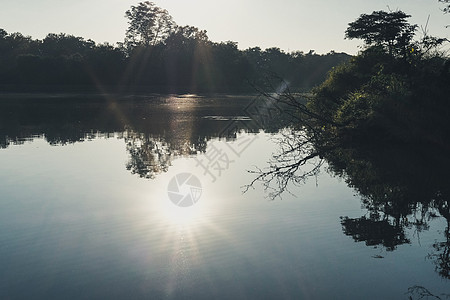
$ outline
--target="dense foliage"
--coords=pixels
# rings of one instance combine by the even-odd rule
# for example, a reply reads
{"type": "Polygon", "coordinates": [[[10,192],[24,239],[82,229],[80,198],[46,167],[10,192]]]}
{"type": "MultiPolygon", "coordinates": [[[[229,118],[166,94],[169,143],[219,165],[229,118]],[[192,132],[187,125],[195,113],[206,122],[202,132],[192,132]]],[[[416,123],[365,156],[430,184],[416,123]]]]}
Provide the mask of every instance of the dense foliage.
{"type": "Polygon", "coordinates": [[[355,153],[364,153],[370,150],[375,157],[385,149],[398,148],[411,150],[430,149],[432,153],[447,153],[450,148],[450,61],[438,47],[448,40],[425,35],[421,40],[405,39],[408,43],[391,42],[393,32],[400,34],[416,26],[397,20],[399,16],[404,20],[409,16],[401,12],[386,13],[374,12],[373,15],[363,15],[357,20],[349,24],[348,32],[352,32],[352,38],[362,38],[366,42],[365,49],[347,62],[332,69],[323,83],[301,98],[287,90],[274,94],[265,94],[268,98],[285,105],[284,112],[292,119],[291,124],[279,141],[280,149],[279,153],[275,154],[266,169],[257,169],[251,172],[258,175],[247,187],[251,186],[259,180],[269,192],[269,197],[274,198],[286,191],[290,183],[301,184],[309,177],[317,175],[325,159],[332,172],[340,176],[347,175],[355,188],[359,187],[358,180],[363,178],[360,171],[353,173],[351,167],[357,160],[362,162],[356,170],[368,170],[367,159],[358,158],[355,153]],[[381,16],[392,23],[380,22],[389,29],[385,34],[378,33],[369,39],[367,35],[374,27],[372,20],[381,16]]]}
{"type": "Polygon", "coordinates": [[[326,127],[329,135],[343,139],[352,139],[356,137],[372,139],[376,137],[393,138],[407,142],[423,142],[444,145],[450,136],[450,84],[449,59],[435,49],[447,40],[426,36],[421,40],[413,41],[410,30],[416,26],[395,19],[399,16],[409,17],[401,12],[385,13],[375,12],[371,15],[363,15],[356,21],[349,24],[348,34],[352,32],[352,37],[360,38],[366,41],[366,49],[346,63],[333,69],[326,80],[315,90],[315,96],[309,104],[311,110],[326,117],[334,125],[326,127]],[[367,33],[374,25],[369,20],[382,16],[391,22],[387,25],[382,25],[391,28],[384,35],[379,32],[376,38],[368,38],[367,33]],[[401,43],[392,41],[393,36],[404,35],[409,35],[401,43]]]}

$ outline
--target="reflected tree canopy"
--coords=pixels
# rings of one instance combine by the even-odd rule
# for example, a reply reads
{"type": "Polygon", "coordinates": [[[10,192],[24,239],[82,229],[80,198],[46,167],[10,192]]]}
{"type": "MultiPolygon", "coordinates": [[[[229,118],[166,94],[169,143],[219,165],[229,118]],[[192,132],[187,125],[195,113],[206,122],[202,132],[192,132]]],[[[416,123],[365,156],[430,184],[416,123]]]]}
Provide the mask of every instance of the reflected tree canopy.
{"type": "Polygon", "coordinates": [[[418,233],[429,228],[428,222],[436,217],[441,216],[448,219],[449,186],[450,181],[447,174],[450,163],[443,150],[411,145],[378,144],[369,146],[356,146],[331,152],[325,156],[329,164],[329,171],[344,178],[349,186],[354,188],[362,197],[362,204],[368,211],[367,215],[356,219],[343,218],[342,223],[344,233],[351,236],[357,241],[365,241],[369,246],[382,245],[388,250],[394,250],[397,245],[409,242],[404,233],[406,228],[414,228],[418,233]]]}
{"type": "Polygon", "coordinates": [[[376,246],[381,245],[388,251],[393,251],[399,245],[411,242],[406,237],[403,229],[400,224],[396,224],[390,221],[388,216],[376,216],[370,215],[370,217],[352,218],[345,217],[341,222],[344,234],[351,236],[357,242],[364,242],[368,246],[376,246]]]}
{"type": "Polygon", "coordinates": [[[371,149],[364,147],[355,147],[334,153],[327,157],[330,167],[330,171],[344,177],[349,186],[357,190],[362,197],[362,203],[368,211],[368,215],[357,219],[343,218],[342,223],[344,233],[351,236],[357,241],[364,241],[368,246],[382,245],[388,250],[394,250],[397,245],[410,242],[405,235],[405,229],[412,228],[418,233],[429,229],[429,221],[439,217],[445,218],[447,224],[443,234],[443,241],[437,241],[433,244],[434,252],[428,256],[435,263],[437,272],[445,278],[449,278],[450,264],[449,254],[450,248],[449,232],[450,212],[449,208],[450,194],[450,180],[448,173],[450,166],[450,161],[444,150],[422,145],[398,145],[386,144],[384,145],[372,145],[371,149]]]}
{"type": "Polygon", "coordinates": [[[268,127],[262,122],[254,122],[244,110],[249,107],[253,107],[259,98],[252,96],[220,96],[204,97],[192,95],[165,96],[71,95],[43,95],[26,96],[28,95],[3,96],[0,100],[0,148],[7,148],[11,145],[19,145],[37,137],[44,138],[51,145],[64,145],[99,138],[119,138],[124,139],[129,158],[125,168],[143,178],[153,178],[159,173],[167,171],[172,161],[178,157],[190,156],[205,152],[209,140],[220,138],[231,140],[235,139],[237,134],[242,131],[256,133],[263,129],[267,132],[277,132],[281,125],[271,122],[268,127]]]}
{"type": "Polygon", "coordinates": [[[341,178],[361,196],[361,202],[367,213],[359,218],[341,217],[342,233],[351,237],[357,242],[363,242],[368,246],[381,247],[387,251],[395,251],[399,245],[411,243],[405,231],[412,228],[417,235],[429,229],[431,220],[444,218],[447,224],[440,241],[435,241],[432,246],[433,250],[428,257],[436,265],[436,270],[442,277],[449,278],[450,264],[450,211],[449,207],[450,195],[450,160],[446,149],[418,143],[396,143],[391,140],[384,140],[376,138],[370,142],[366,141],[339,142],[331,139],[317,147],[315,143],[325,136],[319,132],[313,140],[306,130],[292,128],[281,131],[283,135],[278,139],[279,151],[273,155],[266,168],[251,170],[257,176],[250,186],[260,180],[269,193],[269,197],[274,198],[289,190],[290,184],[300,184],[315,177],[322,170],[341,178]]]}
{"type": "Polygon", "coordinates": [[[428,229],[432,220],[442,217],[447,221],[442,240],[432,244],[434,251],[428,256],[436,264],[436,270],[442,277],[449,278],[449,242],[450,160],[448,156],[449,144],[449,118],[450,106],[448,102],[450,75],[448,58],[437,48],[447,40],[426,36],[419,40],[413,39],[417,26],[407,24],[408,14],[398,12],[374,12],[369,15],[364,14],[350,25],[346,33],[348,38],[359,38],[365,40],[365,49],[347,63],[334,68],[329,74],[327,79],[308,96],[301,98],[287,90],[266,96],[287,106],[294,122],[284,131],[279,143],[279,149],[265,167],[249,171],[255,174],[255,178],[246,188],[250,188],[259,181],[269,192],[269,196],[273,199],[288,191],[292,184],[299,184],[315,176],[327,166],[326,171],[341,178],[361,196],[361,203],[368,213],[358,218],[341,217],[342,232],[358,242],[364,242],[369,246],[382,247],[388,251],[393,251],[403,244],[411,243],[405,231],[412,229],[418,234],[428,229]],[[378,25],[388,27],[393,36],[380,29],[378,25]],[[405,39],[393,42],[397,34],[405,39]]]}
{"type": "Polygon", "coordinates": [[[126,166],[126,168],[134,174],[138,174],[141,178],[153,179],[155,175],[163,172],[167,172],[172,160],[177,157],[194,155],[206,151],[206,147],[207,141],[205,137],[203,141],[198,140],[194,141],[185,140],[168,142],[164,137],[155,137],[146,135],[142,133],[136,133],[130,132],[125,139],[126,147],[129,154],[129,160],[126,166]]]}

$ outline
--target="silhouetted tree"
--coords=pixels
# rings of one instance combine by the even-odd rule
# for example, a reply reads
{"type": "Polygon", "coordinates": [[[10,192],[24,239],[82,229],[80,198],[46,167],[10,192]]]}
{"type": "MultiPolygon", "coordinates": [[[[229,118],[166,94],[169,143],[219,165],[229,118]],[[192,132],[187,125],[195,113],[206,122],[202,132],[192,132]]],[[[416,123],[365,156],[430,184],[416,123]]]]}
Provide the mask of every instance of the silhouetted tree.
{"type": "Polygon", "coordinates": [[[380,11],[374,11],[371,15],[363,14],[355,21],[350,23],[348,28],[345,33],[345,37],[349,39],[355,38],[364,40],[367,46],[378,46],[387,47],[390,54],[400,54],[405,55],[414,35],[417,25],[411,25],[405,20],[411,16],[401,11],[390,12],[380,11]]]}
{"type": "Polygon", "coordinates": [[[69,58],[70,56],[79,55],[83,57],[91,50],[95,48],[95,42],[91,40],[86,41],[81,37],[76,37],[72,35],[68,35],[63,33],[57,34],[50,33],[44,38],[40,47],[42,52],[42,56],[54,57],[63,56],[69,58]]]}
{"type": "Polygon", "coordinates": [[[140,45],[147,46],[154,46],[158,43],[163,42],[169,35],[175,27],[175,23],[167,10],[161,8],[155,5],[153,2],[145,1],[146,2],[141,2],[136,6],[131,6],[131,9],[127,11],[125,15],[128,19],[129,26],[126,32],[125,44],[129,49],[140,45]]]}
{"type": "MultiPolygon", "coordinates": [[[[440,53],[433,55],[424,55],[426,47],[423,43],[411,41],[416,26],[405,23],[405,13],[390,13],[376,12],[370,16],[364,15],[350,26],[347,36],[363,38],[369,47],[348,62],[333,69],[323,83],[312,91],[312,96],[292,94],[287,88],[278,93],[275,88],[264,96],[279,105],[285,104],[289,109],[284,111],[293,117],[291,127],[280,132],[279,151],[274,154],[266,167],[251,170],[256,176],[247,189],[259,181],[270,192],[269,197],[273,198],[287,191],[291,184],[299,184],[318,174],[325,160],[328,164],[328,172],[341,177],[361,195],[362,203],[368,214],[360,218],[343,218],[341,222],[344,233],[371,246],[382,246],[392,252],[399,244],[410,243],[405,230],[412,227],[418,232],[428,229],[428,221],[438,217],[450,218],[448,202],[450,198],[448,170],[450,163],[446,154],[449,148],[447,141],[450,134],[448,119],[450,108],[448,101],[450,74],[447,67],[448,59],[440,53]],[[406,55],[406,48],[413,44],[419,48],[406,55]]],[[[449,277],[450,261],[447,225],[445,242],[434,242],[435,253],[430,255],[435,261],[437,270],[442,277],[449,277]]],[[[301,57],[311,59],[316,56],[311,52],[301,57]]]]}

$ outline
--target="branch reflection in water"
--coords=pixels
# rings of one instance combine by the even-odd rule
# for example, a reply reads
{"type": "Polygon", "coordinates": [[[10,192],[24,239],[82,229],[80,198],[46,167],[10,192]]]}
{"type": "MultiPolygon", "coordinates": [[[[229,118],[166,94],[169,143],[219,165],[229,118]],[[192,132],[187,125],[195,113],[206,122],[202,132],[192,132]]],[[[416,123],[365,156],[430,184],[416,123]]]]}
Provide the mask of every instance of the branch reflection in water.
{"type": "Polygon", "coordinates": [[[442,241],[436,241],[431,245],[433,250],[427,257],[435,264],[436,272],[444,278],[450,279],[450,178],[448,174],[450,163],[446,148],[440,145],[415,141],[400,141],[384,136],[382,132],[370,132],[370,136],[355,136],[343,125],[318,117],[305,105],[303,100],[287,91],[276,96],[281,105],[288,105],[290,114],[293,118],[293,125],[280,131],[281,135],[278,140],[279,149],[265,167],[256,167],[248,172],[256,175],[253,181],[245,187],[245,191],[253,187],[259,182],[269,191],[268,195],[270,199],[282,198],[283,193],[288,192],[291,185],[297,185],[316,177],[322,169],[333,175],[343,178],[349,187],[353,188],[361,196],[361,202],[367,213],[359,218],[340,217],[343,233],[351,237],[357,242],[364,242],[367,246],[383,248],[387,251],[395,251],[399,245],[410,243],[410,239],[404,231],[413,227],[417,235],[429,229],[429,223],[434,219],[445,218],[446,226],[442,233],[442,241]]]}
{"type": "MultiPolygon", "coordinates": [[[[359,217],[343,215],[340,221],[336,218],[336,225],[342,228],[343,233],[358,242],[390,252],[399,250],[401,245],[412,243],[414,237],[408,234],[408,229],[413,228],[418,235],[428,230],[433,220],[444,219],[446,224],[441,237],[431,244],[428,257],[435,267],[437,273],[444,278],[449,278],[449,204],[450,186],[447,174],[450,164],[445,150],[427,145],[398,143],[384,140],[378,136],[368,137],[371,142],[355,139],[351,141],[338,140],[329,135],[329,130],[315,129],[314,118],[309,118],[303,123],[290,119],[304,108],[303,102],[291,103],[292,98],[278,97],[279,105],[283,109],[276,119],[285,122],[280,125],[275,121],[263,123],[268,126],[247,125],[248,120],[239,118],[253,98],[229,98],[218,101],[222,118],[208,116],[219,116],[215,101],[210,100],[200,101],[184,97],[159,98],[154,96],[131,99],[84,101],[72,99],[62,104],[60,99],[40,99],[4,102],[0,111],[1,148],[6,148],[10,145],[23,143],[36,136],[44,137],[50,145],[63,145],[99,138],[119,138],[125,141],[128,159],[124,166],[138,177],[149,179],[163,177],[169,181],[173,175],[165,172],[170,169],[177,171],[184,159],[206,153],[207,144],[220,138],[234,140],[240,131],[257,132],[262,129],[266,132],[279,133],[272,136],[280,151],[274,154],[267,167],[262,166],[252,170],[257,177],[253,183],[262,182],[272,198],[282,197],[284,192],[289,192],[291,183],[300,184],[308,180],[319,180],[317,174],[326,171],[341,178],[360,195],[366,213],[359,217]],[[223,136],[228,120],[238,120],[227,136],[223,136]]],[[[235,242],[223,228],[217,228],[209,217],[208,201],[199,201],[190,211],[177,207],[169,201],[161,201],[161,205],[157,208],[170,228],[165,228],[168,240],[174,240],[174,235],[179,234],[193,252],[201,242],[199,237],[206,231],[231,243],[235,242]]],[[[156,197],[167,197],[167,186],[163,186],[156,197]]],[[[179,245],[174,245],[173,249],[184,249],[179,245]]]]}

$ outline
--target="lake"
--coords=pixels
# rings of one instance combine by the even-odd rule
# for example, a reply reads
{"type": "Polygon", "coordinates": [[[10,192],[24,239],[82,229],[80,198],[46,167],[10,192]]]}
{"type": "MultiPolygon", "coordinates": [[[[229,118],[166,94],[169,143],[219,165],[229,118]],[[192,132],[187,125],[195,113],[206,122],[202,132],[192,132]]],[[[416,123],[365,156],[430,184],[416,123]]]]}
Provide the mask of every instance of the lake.
{"type": "MultiPolygon", "coordinates": [[[[416,201],[407,204],[409,213],[399,212],[393,206],[373,209],[373,190],[349,177],[350,171],[339,177],[325,161],[320,167],[320,172],[299,185],[289,184],[289,191],[272,200],[260,182],[243,194],[256,175],[248,171],[265,168],[279,148],[279,142],[285,126],[279,117],[280,108],[255,96],[142,95],[138,96],[92,95],[11,95],[0,96],[0,299],[358,299],[417,299],[427,291],[438,296],[450,292],[448,272],[450,267],[449,219],[443,205],[437,207],[416,201]]],[[[425,190],[430,173],[424,172],[421,178],[425,190]]],[[[408,187],[395,191],[406,193],[414,189],[408,187]]],[[[422,182],[414,184],[420,190],[422,182]]]]}

